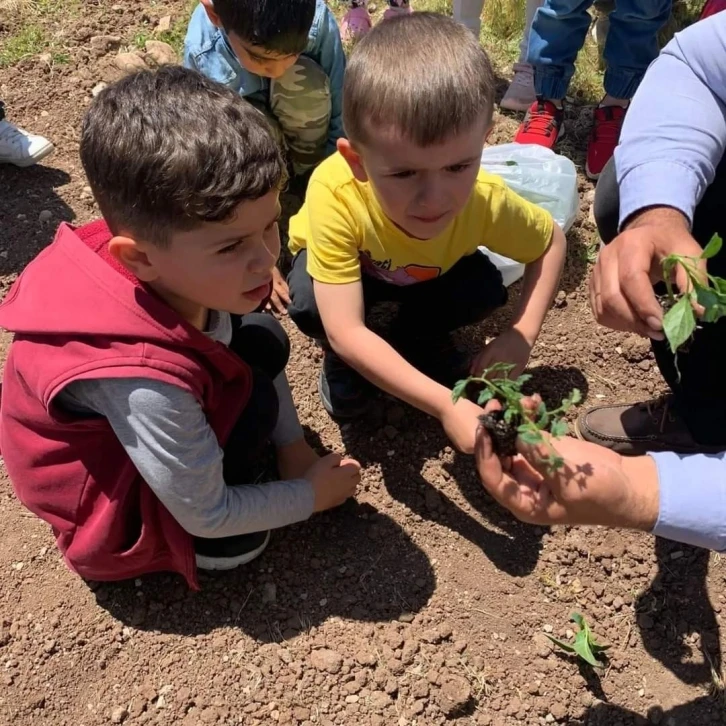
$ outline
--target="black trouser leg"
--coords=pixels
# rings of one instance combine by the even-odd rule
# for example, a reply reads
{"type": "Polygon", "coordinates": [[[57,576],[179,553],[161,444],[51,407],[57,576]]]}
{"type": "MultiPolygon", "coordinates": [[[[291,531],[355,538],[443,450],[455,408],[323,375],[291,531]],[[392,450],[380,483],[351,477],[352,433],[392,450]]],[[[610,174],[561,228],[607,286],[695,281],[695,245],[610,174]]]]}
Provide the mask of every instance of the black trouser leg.
{"type": "Polygon", "coordinates": [[[4,103],[1,99],[0,102],[0,121],[4,120],[5,116],[5,110],[4,103]]]}
{"type": "MultiPolygon", "coordinates": [[[[726,441],[726,377],[722,373],[722,362],[726,356],[726,318],[718,322],[704,324],[696,331],[687,351],[678,353],[677,363],[666,342],[652,341],[652,348],[661,373],[673,392],[677,406],[695,440],[704,445],[717,445],[726,441]]],[[[726,197],[726,161],[721,160],[714,181],[706,191],[694,214],[693,236],[703,248],[716,233],[726,240],[726,216],[723,212],[723,201],[726,197]]],[[[595,217],[601,237],[607,245],[617,235],[619,211],[619,192],[616,179],[614,161],[610,160],[598,182],[595,201],[595,217]]],[[[708,262],[709,274],[726,278],[726,248],[708,262]]]]}
{"type": "Polygon", "coordinates": [[[493,310],[505,304],[507,300],[507,291],[502,281],[501,273],[484,253],[478,251],[459,260],[449,271],[435,279],[400,288],[397,298],[401,305],[398,323],[405,330],[428,332],[435,334],[448,333],[462,327],[480,322],[491,314],[493,310]]]}
{"type": "MultiPolygon", "coordinates": [[[[251,366],[253,375],[250,397],[224,446],[223,473],[227,486],[236,486],[255,483],[264,470],[271,435],[277,423],[279,403],[273,380],[283,372],[288,360],[290,349],[288,337],[280,324],[273,316],[260,313],[252,313],[241,318],[237,315],[232,318],[234,329],[230,348],[251,366]]],[[[196,552],[209,556],[228,556],[238,550],[244,551],[252,539],[251,534],[230,537],[212,538],[194,538],[196,552]]]]}
{"type": "MultiPolygon", "coordinates": [[[[288,308],[288,314],[302,332],[309,337],[325,343],[327,338],[314,295],[313,280],[307,271],[307,250],[302,250],[293,260],[290,272],[287,279],[290,291],[291,303],[288,308]]],[[[366,314],[376,303],[395,300],[396,287],[364,275],[361,281],[363,289],[366,314]]]]}
{"type": "MultiPolygon", "coordinates": [[[[400,303],[400,323],[416,330],[447,332],[481,321],[496,308],[506,304],[507,292],[502,282],[501,274],[487,256],[480,252],[463,258],[446,273],[436,279],[405,286],[396,286],[365,275],[362,280],[366,311],[378,302],[390,301],[400,303]]],[[[319,340],[325,340],[325,333],[314,296],[312,279],[306,269],[307,251],[303,250],[295,257],[288,280],[292,302],[288,309],[289,315],[304,334],[319,340]]]]}

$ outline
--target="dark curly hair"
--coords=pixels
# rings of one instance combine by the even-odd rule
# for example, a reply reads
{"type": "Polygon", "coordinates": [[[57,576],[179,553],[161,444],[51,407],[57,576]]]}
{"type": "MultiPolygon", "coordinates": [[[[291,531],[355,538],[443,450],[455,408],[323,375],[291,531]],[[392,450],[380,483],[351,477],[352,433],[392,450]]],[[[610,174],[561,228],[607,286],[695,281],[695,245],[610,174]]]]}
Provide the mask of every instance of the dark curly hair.
{"type": "Polygon", "coordinates": [[[285,167],[281,152],[263,115],[234,92],[194,71],[175,66],[165,66],[156,71],[142,71],[128,76],[102,91],[93,101],[83,121],[80,148],[80,156],[91,188],[107,223],[114,233],[123,232],[159,246],[168,246],[173,232],[191,230],[203,222],[227,220],[241,202],[260,198],[285,184],[285,167]]]}

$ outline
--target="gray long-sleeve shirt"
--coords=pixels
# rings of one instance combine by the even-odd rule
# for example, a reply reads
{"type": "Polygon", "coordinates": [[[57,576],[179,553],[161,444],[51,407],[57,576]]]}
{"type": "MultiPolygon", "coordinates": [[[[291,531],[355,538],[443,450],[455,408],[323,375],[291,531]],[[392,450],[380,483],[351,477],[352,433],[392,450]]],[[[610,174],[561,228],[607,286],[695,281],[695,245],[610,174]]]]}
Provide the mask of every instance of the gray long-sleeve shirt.
{"type": "MultiPolygon", "coordinates": [[[[675,37],[649,69],[631,105],[623,127],[620,144],[615,153],[616,169],[620,190],[620,224],[637,211],[653,206],[669,206],[682,211],[692,222],[695,208],[713,179],[726,147],[726,12],[721,12],[686,29],[675,37]]],[[[651,455],[659,468],[660,512],[653,534],[720,551],[726,550],[726,454],[684,456],[665,453],[651,455]]]]}
{"type": "MultiPolygon", "coordinates": [[[[276,528],[307,519],[313,512],[314,496],[312,485],[305,479],[261,483],[247,482],[225,482],[223,475],[223,452],[197,400],[188,392],[171,384],[143,378],[108,379],[79,380],[66,387],[57,398],[57,404],[72,412],[82,415],[98,415],[106,418],[142,477],[182,527],[192,535],[209,538],[228,536],[276,528]]],[[[279,448],[304,437],[284,372],[274,381],[280,405],[278,421],[271,440],[279,448]]],[[[226,313],[211,313],[207,335],[228,346],[232,335],[230,315],[226,313]]]]}

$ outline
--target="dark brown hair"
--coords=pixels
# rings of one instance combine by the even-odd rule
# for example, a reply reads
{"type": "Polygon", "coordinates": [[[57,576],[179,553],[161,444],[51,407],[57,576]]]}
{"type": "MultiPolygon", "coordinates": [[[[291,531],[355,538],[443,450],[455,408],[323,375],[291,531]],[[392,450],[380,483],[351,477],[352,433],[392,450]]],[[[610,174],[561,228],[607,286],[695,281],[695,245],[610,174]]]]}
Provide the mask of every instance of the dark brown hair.
{"type": "Polygon", "coordinates": [[[285,184],[285,168],[281,153],[264,116],[236,93],[194,71],[175,66],[165,66],[156,71],[142,71],[128,76],[102,91],[93,101],[83,121],[80,149],[81,158],[88,180],[105,220],[114,233],[124,232],[160,246],[168,246],[172,232],[192,229],[206,221],[223,221],[230,217],[240,202],[257,199],[285,184]]]}
{"type": "Polygon", "coordinates": [[[351,141],[365,143],[376,128],[394,127],[422,147],[433,145],[470,128],[478,120],[485,118],[488,127],[493,116],[494,74],[488,57],[470,31],[450,18],[434,13],[416,12],[380,22],[360,41],[351,54],[345,75],[343,98],[343,121],[346,134],[351,141]]]}

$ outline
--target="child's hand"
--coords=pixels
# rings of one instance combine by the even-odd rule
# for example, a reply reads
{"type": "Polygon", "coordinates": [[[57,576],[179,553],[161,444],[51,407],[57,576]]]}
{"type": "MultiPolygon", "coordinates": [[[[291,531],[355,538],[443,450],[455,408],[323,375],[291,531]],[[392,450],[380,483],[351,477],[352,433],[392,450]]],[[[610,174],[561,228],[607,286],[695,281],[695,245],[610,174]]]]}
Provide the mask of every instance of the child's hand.
{"type": "Polygon", "coordinates": [[[479,418],[483,413],[483,409],[471,401],[461,398],[456,404],[452,402],[439,417],[446,434],[457,449],[466,454],[470,454],[474,452],[477,430],[480,424],[479,418]]]}
{"type": "MultiPolygon", "coordinates": [[[[477,433],[476,458],[478,473],[485,488],[498,502],[522,521],[539,524],[599,525],[636,528],[648,531],[654,526],[658,513],[658,482],[655,464],[650,457],[625,458],[605,448],[572,438],[554,439],[545,434],[546,443],[533,447],[517,440],[518,456],[501,460],[494,454],[490,438],[482,425],[477,433]],[[549,469],[545,461],[552,453],[551,446],[565,461],[564,467],[554,470],[549,469]]],[[[499,402],[491,402],[484,408],[487,412],[499,406],[499,402]]]]}
{"type": "Polygon", "coordinates": [[[531,354],[532,344],[515,328],[510,328],[486,345],[475,358],[471,366],[470,373],[475,376],[480,376],[484,370],[498,363],[509,363],[515,366],[509,374],[509,378],[517,378],[524,370],[531,354]]]}
{"type": "Polygon", "coordinates": [[[331,454],[321,458],[306,472],[305,477],[312,485],[315,493],[314,512],[319,512],[339,506],[354,494],[360,481],[360,465],[357,461],[348,458],[344,459],[338,454],[331,454]]]}
{"type": "Polygon", "coordinates": [[[275,312],[280,315],[287,315],[287,307],[290,303],[289,288],[285,279],[277,267],[274,267],[272,273],[272,288],[270,300],[266,306],[266,310],[275,312]]]}
{"type": "Polygon", "coordinates": [[[277,448],[277,464],[280,477],[284,480],[289,480],[303,478],[309,469],[321,458],[303,438],[290,444],[277,448]]]}

